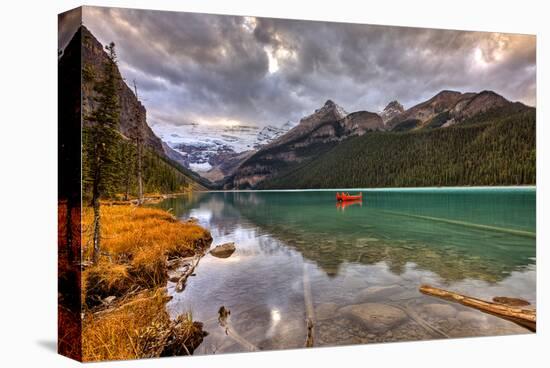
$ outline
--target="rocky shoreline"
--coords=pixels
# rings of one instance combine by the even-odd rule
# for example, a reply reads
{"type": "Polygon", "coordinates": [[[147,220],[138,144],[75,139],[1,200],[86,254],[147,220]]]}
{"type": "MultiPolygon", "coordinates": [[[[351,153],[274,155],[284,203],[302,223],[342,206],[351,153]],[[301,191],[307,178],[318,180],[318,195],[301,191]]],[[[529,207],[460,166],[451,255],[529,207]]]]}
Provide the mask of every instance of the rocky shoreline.
{"type": "MultiPolygon", "coordinates": [[[[189,260],[198,260],[206,253],[212,241],[210,232],[191,221],[182,222],[164,210],[119,203],[102,206],[102,226],[103,248],[102,255],[97,263],[84,263],[82,284],[83,316],[82,325],[84,361],[112,360],[192,354],[207,334],[203,329],[202,323],[193,320],[190,314],[183,314],[171,319],[166,310],[166,304],[172,297],[167,294],[166,284],[176,270],[181,273],[189,260]]],[[[182,290],[186,279],[195,270],[188,267],[179,278],[182,290]]],[[[88,211],[83,210],[83,225],[92,220],[88,211]]],[[[89,234],[83,233],[83,241],[86,245],[89,234]]],[[[84,249],[84,259],[88,254],[87,249],[84,249]]]]}

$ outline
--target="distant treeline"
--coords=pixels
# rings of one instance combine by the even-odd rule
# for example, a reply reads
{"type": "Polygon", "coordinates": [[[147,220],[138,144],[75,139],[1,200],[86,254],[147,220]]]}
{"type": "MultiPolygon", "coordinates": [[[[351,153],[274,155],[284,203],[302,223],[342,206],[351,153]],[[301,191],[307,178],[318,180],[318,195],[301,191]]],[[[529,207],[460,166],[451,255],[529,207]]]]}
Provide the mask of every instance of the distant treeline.
{"type": "MultiPolygon", "coordinates": [[[[196,183],[190,178],[176,168],[179,164],[173,162],[149,149],[145,149],[143,156],[143,193],[167,193],[180,192],[192,189],[196,183]]],[[[129,197],[138,197],[138,184],[136,176],[137,156],[136,144],[119,134],[114,143],[113,163],[116,168],[110,172],[109,184],[101,195],[105,198],[112,198],[116,196],[129,197]]],[[[93,158],[89,157],[84,149],[82,162],[83,168],[83,194],[85,198],[91,198],[92,184],[92,173],[91,166],[93,158]]],[[[83,128],[83,146],[90,145],[90,128],[83,128]]]]}
{"type": "Polygon", "coordinates": [[[453,126],[439,129],[426,129],[404,132],[372,132],[343,142],[320,156],[290,168],[277,176],[259,184],[258,189],[365,187],[390,187],[519,185],[536,184],[536,113],[534,108],[512,106],[510,109],[503,109],[487,112],[453,126]]]}
{"type": "Polygon", "coordinates": [[[104,47],[100,64],[95,68],[103,73],[91,73],[90,68],[84,67],[82,73],[92,87],[87,93],[93,93],[94,108],[84,113],[84,123],[82,127],[82,163],[83,197],[90,200],[98,217],[95,222],[99,224],[99,199],[120,197],[125,200],[136,196],[141,204],[144,193],[168,193],[188,190],[199,185],[192,179],[187,170],[147,143],[145,136],[146,122],[145,109],[140,108],[141,104],[137,97],[137,86],[134,84],[134,94],[125,97],[134,100],[133,105],[120,103],[124,98],[123,91],[129,91],[118,70],[118,62],[114,44],[112,42],[104,47]],[[123,135],[121,128],[121,117],[129,115],[130,126],[123,135]]]}

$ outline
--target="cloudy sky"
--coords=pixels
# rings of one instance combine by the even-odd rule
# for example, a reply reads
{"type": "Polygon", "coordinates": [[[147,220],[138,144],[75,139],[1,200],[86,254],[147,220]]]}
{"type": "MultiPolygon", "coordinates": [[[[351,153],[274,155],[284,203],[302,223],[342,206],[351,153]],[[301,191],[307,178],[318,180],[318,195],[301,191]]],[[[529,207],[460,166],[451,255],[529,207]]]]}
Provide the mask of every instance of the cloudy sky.
{"type": "Polygon", "coordinates": [[[359,110],[380,111],[390,100],[397,99],[407,108],[431,97],[443,89],[478,92],[486,89],[493,90],[509,99],[535,105],[536,42],[534,36],[497,33],[471,32],[245,17],[137,10],[85,7],[82,21],[102,43],[116,42],[122,75],[128,80],[136,80],[148,111],[150,124],[182,124],[192,122],[211,124],[283,125],[287,120],[296,121],[321,106],[327,99],[332,99],[349,112],[359,110]]]}

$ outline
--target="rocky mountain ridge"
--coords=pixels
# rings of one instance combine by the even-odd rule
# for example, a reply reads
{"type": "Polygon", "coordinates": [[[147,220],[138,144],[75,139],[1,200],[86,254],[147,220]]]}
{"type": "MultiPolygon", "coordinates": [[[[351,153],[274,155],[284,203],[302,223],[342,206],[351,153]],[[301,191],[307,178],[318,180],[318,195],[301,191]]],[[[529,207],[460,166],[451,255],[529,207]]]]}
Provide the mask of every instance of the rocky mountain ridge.
{"type": "Polygon", "coordinates": [[[252,187],[261,181],[275,175],[290,164],[304,161],[350,137],[362,135],[369,131],[380,131],[385,130],[384,122],[378,114],[366,111],[360,111],[349,114],[329,98],[322,107],[316,110],[311,114],[301,119],[297,126],[257,151],[240,164],[225,187],[252,187]]]}
{"type": "MultiPolygon", "coordinates": [[[[84,124],[90,124],[88,118],[97,107],[97,92],[94,90],[95,82],[101,78],[103,74],[103,64],[109,61],[103,46],[91,33],[85,26],[81,26],[82,38],[82,45],[81,49],[82,57],[82,115],[84,124]]],[[[120,111],[120,120],[119,127],[120,131],[124,136],[129,137],[136,124],[135,120],[138,119],[137,124],[143,133],[145,145],[160,154],[164,154],[161,139],[155,135],[147,123],[146,118],[146,109],[136,97],[134,93],[126,83],[120,73],[117,69],[120,111]]]]}
{"type": "Polygon", "coordinates": [[[262,149],[265,149],[294,141],[303,141],[296,144],[309,144],[315,141],[339,140],[354,135],[361,135],[370,130],[380,130],[384,129],[383,123],[381,119],[377,114],[365,111],[360,111],[349,114],[340,106],[329,99],[325,103],[322,107],[316,110],[311,114],[301,119],[297,126],[268,145],[262,149]]]}
{"type": "Polygon", "coordinates": [[[408,109],[388,120],[386,124],[390,130],[394,130],[401,131],[414,129],[447,127],[458,123],[468,118],[473,116],[495,108],[500,108],[514,104],[503,97],[492,91],[484,91],[477,93],[468,92],[464,93],[456,91],[445,90],[440,92],[433,97],[408,109]]]}
{"type": "Polygon", "coordinates": [[[380,114],[364,111],[348,113],[331,100],[327,100],[324,105],[312,114],[301,119],[298,125],[282,136],[260,149],[241,163],[235,170],[235,174],[228,178],[225,188],[245,188],[254,187],[264,180],[276,176],[294,166],[326,152],[347,139],[356,136],[361,136],[370,131],[393,131],[397,132],[424,129],[435,129],[448,127],[489,111],[514,107],[521,109],[527,107],[519,103],[514,103],[491,91],[484,91],[477,93],[463,93],[455,91],[444,90],[429,99],[406,110],[397,100],[391,101],[380,114]]]}
{"type": "Polygon", "coordinates": [[[384,123],[384,125],[389,121],[395,117],[405,112],[405,110],[402,104],[400,104],[397,100],[393,100],[387,104],[383,111],[382,110],[379,114],[382,119],[384,123]]]}

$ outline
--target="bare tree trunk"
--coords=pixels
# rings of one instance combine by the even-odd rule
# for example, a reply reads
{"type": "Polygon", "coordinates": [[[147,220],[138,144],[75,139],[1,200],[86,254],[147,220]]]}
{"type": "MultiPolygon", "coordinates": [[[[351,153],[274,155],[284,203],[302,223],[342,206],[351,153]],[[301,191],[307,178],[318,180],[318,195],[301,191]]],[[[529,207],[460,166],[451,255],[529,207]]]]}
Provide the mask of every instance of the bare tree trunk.
{"type": "Polygon", "coordinates": [[[97,180],[95,180],[93,186],[92,203],[94,215],[93,245],[93,263],[95,264],[99,259],[100,250],[101,244],[101,217],[100,213],[99,190],[99,184],[97,180]]]}
{"type": "Polygon", "coordinates": [[[137,148],[138,162],[138,202],[140,206],[143,202],[143,192],[142,171],[142,143],[141,132],[142,131],[138,132],[137,148]]]}
{"type": "Polygon", "coordinates": [[[128,172],[126,175],[125,192],[124,201],[128,201],[129,199],[130,183],[131,181],[129,169],[128,172]]]}
{"type": "MultiPolygon", "coordinates": [[[[143,202],[143,192],[142,169],[143,140],[143,131],[140,124],[141,114],[140,108],[138,107],[135,118],[135,123],[134,130],[136,142],[137,157],[138,195],[138,205],[141,205],[143,202]]],[[[135,80],[133,82],[135,95],[137,100],[140,101],[139,98],[137,84],[135,80]]]]}

